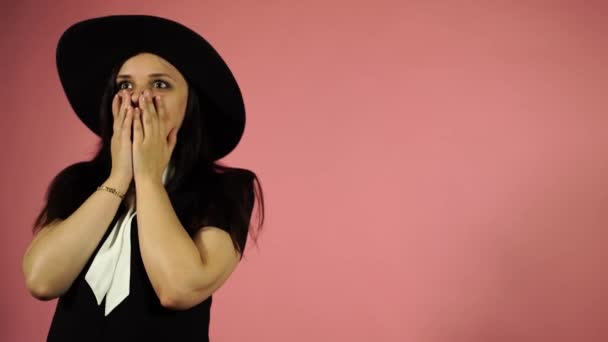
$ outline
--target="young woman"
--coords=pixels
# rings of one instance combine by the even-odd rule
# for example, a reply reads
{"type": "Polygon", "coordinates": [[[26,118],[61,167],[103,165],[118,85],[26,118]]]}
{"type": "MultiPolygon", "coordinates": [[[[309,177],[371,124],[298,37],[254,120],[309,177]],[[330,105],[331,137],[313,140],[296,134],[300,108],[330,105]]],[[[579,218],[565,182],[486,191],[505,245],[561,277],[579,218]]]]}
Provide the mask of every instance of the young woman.
{"type": "Polygon", "coordinates": [[[264,218],[263,195],[258,177],[250,170],[223,166],[216,161],[236,148],[245,128],[245,113],[241,92],[229,68],[211,45],[197,33],[178,23],[164,18],[144,15],[117,15],[90,19],[71,25],[59,40],[56,57],[60,79],[69,102],[81,121],[100,138],[99,148],[92,160],[71,164],[56,176],[47,190],[46,204],[34,223],[34,238],[23,257],[23,269],[27,287],[33,296],[42,300],[58,299],[47,341],[208,341],[212,294],[225,283],[243,256],[255,200],[258,204],[258,234],[251,234],[256,241],[264,218]]]}

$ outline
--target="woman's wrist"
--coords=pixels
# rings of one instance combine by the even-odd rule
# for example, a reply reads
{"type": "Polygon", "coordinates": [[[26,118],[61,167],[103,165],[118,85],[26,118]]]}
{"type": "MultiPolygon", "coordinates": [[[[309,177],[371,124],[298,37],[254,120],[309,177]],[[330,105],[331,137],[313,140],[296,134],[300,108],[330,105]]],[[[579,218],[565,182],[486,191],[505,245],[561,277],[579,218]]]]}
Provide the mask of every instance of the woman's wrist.
{"type": "Polygon", "coordinates": [[[126,194],[130,184],[130,180],[123,178],[118,176],[110,175],[105,182],[104,182],[100,185],[112,188],[113,188],[122,194],[126,194]]]}

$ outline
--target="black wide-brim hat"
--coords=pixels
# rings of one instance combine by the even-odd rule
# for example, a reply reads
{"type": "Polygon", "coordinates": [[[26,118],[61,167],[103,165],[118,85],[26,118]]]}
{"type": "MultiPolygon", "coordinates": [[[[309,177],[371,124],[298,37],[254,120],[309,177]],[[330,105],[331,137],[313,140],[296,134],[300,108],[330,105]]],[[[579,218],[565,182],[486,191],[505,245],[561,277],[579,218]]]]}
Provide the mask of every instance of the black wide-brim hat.
{"type": "Polygon", "coordinates": [[[148,15],[112,15],[84,20],[70,26],[60,37],[56,51],[56,63],[61,83],[70,104],[82,122],[97,135],[101,136],[99,113],[103,92],[113,68],[128,57],[141,52],[153,53],[167,60],[180,71],[199,95],[204,96],[211,102],[215,110],[205,110],[208,139],[213,160],[217,160],[231,152],[241,140],[245,125],[245,110],[241,91],[231,71],[223,59],[207,40],[189,28],[177,22],[164,18],[148,15]]]}

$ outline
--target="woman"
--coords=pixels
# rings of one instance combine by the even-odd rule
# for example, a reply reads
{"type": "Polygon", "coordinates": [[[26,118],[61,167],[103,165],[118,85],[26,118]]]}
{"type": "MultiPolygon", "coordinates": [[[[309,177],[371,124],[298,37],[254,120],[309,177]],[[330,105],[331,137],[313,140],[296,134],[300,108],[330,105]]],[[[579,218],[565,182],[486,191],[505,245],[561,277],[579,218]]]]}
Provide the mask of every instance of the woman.
{"type": "Polygon", "coordinates": [[[71,105],[82,122],[101,138],[97,154],[91,160],[70,165],[57,175],[47,190],[46,204],[34,223],[34,238],[24,255],[23,268],[27,286],[32,295],[41,300],[59,298],[48,335],[47,341],[137,341],[141,340],[208,341],[209,317],[213,293],[224,284],[243,256],[255,199],[258,198],[258,233],[263,221],[263,196],[259,180],[253,171],[220,165],[217,160],[235,149],[245,128],[245,112],[240,90],[232,74],[218,53],[199,35],[181,24],[162,18],[143,15],[117,15],[90,19],[77,23],[64,32],[57,47],[57,64],[62,86],[71,105]]]}

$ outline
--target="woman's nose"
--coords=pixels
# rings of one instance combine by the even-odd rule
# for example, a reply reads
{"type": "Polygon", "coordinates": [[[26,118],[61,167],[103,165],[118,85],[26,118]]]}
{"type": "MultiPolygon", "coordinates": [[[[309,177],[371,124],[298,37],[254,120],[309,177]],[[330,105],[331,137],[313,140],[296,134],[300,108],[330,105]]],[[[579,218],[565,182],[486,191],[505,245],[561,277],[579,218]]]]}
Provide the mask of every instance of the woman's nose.
{"type": "Polygon", "coordinates": [[[131,97],[132,105],[137,105],[138,107],[138,103],[139,101],[140,95],[142,95],[144,91],[142,90],[140,91],[135,91],[131,93],[131,97]]]}

